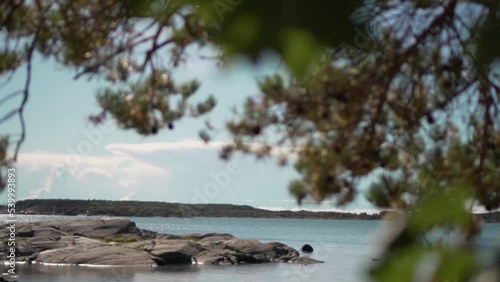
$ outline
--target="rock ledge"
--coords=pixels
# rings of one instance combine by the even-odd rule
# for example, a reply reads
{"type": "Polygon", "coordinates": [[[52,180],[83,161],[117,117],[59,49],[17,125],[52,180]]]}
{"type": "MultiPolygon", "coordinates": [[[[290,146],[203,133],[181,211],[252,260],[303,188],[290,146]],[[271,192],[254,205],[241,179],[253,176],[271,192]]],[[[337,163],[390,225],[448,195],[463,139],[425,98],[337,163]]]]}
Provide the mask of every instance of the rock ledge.
{"type": "MultiPolygon", "coordinates": [[[[120,218],[94,219],[81,218],[83,219],[45,221],[41,222],[16,224],[16,260],[34,263],[54,264],[128,266],[159,266],[169,264],[196,263],[203,264],[234,264],[249,263],[290,262],[306,264],[322,262],[307,258],[307,262],[300,257],[298,251],[293,248],[278,242],[264,243],[254,240],[236,238],[229,234],[212,233],[176,235],[162,234],[147,230],[140,230],[131,220],[120,218]]],[[[0,258],[5,260],[9,251],[8,240],[10,234],[6,224],[0,227],[0,258]]]]}

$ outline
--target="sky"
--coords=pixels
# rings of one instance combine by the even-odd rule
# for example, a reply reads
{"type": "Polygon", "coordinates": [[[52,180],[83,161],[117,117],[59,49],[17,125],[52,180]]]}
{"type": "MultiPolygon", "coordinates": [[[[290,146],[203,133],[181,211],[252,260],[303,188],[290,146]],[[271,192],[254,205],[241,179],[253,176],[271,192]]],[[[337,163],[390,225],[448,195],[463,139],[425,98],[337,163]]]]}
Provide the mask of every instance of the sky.
{"type": "MultiPolygon", "coordinates": [[[[36,59],[33,68],[33,77],[30,96],[25,111],[27,135],[17,162],[17,199],[94,199],[153,201],[188,203],[224,203],[241,204],[270,209],[282,209],[337,210],[333,199],[320,204],[306,203],[299,207],[287,189],[288,183],[298,176],[292,167],[278,167],[272,160],[260,161],[250,156],[237,155],[229,162],[220,160],[218,156],[221,147],[231,140],[225,129],[225,124],[232,116],[232,108],[242,106],[246,97],[259,94],[256,81],[260,77],[280,71],[280,61],[269,55],[258,66],[241,59],[231,62],[229,66],[223,69],[218,68],[213,60],[204,60],[192,54],[185,64],[173,73],[177,81],[197,79],[203,84],[195,96],[201,101],[212,93],[217,99],[218,105],[209,115],[196,119],[187,118],[175,124],[175,130],[161,130],[156,136],[144,137],[134,132],[117,128],[114,121],[110,118],[102,125],[96,126],[88,121],[88,116],[99,112],[95,97],[96,90],[104,85],[102,81],[82,78],[73,80],[73,70],[63,68],[48,60],[36,59]],[[213,141],[207,145],[199,139],[198,133],[208,119],[218,130],[213,141]]],[[[25,71],[23,67],[0,92],[2,96],[22,88],[25,82],[25,71]]],[[[364,184],[355,202],[344,208],[355,212],[373,208],[364,197],[364,184]]],[[[19,119],[15,118],[0,126],[1,133],[19,136],[20,128],[19,119]]],[[[0,106],[0,115],[14,108],[19,99],[0,106]]],[[[0,196],[4,202],[7,196],[4,192],[0,196]]]]}

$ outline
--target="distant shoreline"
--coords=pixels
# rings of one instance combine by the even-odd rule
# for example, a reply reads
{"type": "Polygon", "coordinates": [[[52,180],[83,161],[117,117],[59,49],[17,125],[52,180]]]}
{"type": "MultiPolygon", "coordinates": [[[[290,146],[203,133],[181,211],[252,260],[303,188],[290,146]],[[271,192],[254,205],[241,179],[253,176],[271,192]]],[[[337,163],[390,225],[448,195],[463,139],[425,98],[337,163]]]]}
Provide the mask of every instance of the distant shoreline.
{"type": "Polygon", "coordinates": [[[377,220],[381,218],[381,214],[331,212],[323,211],[292,211],[288,210],[276,211],[261,209],[246,205],[218,204],[192,204],[159,202],[127,201],[91,200],[51,199],[38,199],[36,200],[25,200],[16,202],[16,210],[17,214],[67,215],[74,216],[82,215],[93,216],[113,216],[136,217],[171,217],[182,218],[205,217],[260,218],[283,218],[306,219],[335,219],[342,220],[346,219],[359,220],[377,220]]]}
{"type": "MultiPolygon", "coordinates": [[[[78,216],[76,215],[97,216],[149,217],[171,217],[182,218],[205,217],[260,218],[309,219],[359,220],[380,220],[387,211],[382,211],[376,214],[322,211],[295,211],[287,210],[275,211],[256,208],[246,205],[218,204],[192,204],[157,202],[126,201],[91,200],[49,199],[22,200],[16,203],[16,214],[27,214],[60,215],[78,216]]],[[[500,211],[478,214],[484,222],[493,223],[500,223],[500,211]]],[[[2,208],[0,213],[5,213],[7,208],[2,208]]]]}

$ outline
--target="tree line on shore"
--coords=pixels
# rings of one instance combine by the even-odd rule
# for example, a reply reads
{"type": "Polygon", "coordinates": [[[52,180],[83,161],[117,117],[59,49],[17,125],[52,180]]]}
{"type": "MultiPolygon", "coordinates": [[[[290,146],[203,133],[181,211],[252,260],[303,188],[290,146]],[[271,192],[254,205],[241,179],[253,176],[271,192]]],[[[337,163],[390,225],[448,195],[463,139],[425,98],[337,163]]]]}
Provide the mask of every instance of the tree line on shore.
{"type": "MultiPolygon", "coordinates": [[[[238,217],[261,218],[335,219],[360,220],[380,220],[389,211],[382,211],[378,213],[369,214],[364,212],[359,213],[320,211],[322,212],[304,210],[298,211],[285,210],[279,211],[273,211],[256,208],[246,205],[220,204],[194,204],[178,203],[131,201],[89,200],[53,199],[31,199],[29,200],[19,201],[16,205],[17,214],[35,214],[64,215],[75,216],[79,215],[96,216],[100,215],[111,216],[152,217],[238,217]]],[[[500,222],[500,211],[481,214],[477,214],[486,222],[500,222]]]]}
{"type": "Polygon", "coordinates": [[[264,218],[298,218],[321,219],[362,219],[371,220],[380,218],[379,214],[328,212],[296,211],[283,210],[285,211],[274,211],[255,208],[247,205],[219,204],[194,204],[178,203],[156,202],[130,201],[89,200],[54,199],[31,199],[29,200],[19,201],[16,205],[17,214],[37,214],[60,215],[68,215],[72,216],[81,215],[95,216],[99,215],[112,216],[153,217],[237,217],[264,218]]]}

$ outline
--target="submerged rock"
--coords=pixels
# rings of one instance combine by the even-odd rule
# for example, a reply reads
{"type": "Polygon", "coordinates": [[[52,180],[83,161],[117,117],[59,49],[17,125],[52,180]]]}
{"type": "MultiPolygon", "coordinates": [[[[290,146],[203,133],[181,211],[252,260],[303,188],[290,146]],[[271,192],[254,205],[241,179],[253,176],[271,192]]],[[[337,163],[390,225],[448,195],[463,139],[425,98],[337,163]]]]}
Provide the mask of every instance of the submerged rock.
{"type": "MultiPolygon", "coordinates": [[[[265,243],[255,240],[234,238],[231,234],[217,233],[175,235],[163,234],[137,228],[134,222],[123,218],[93,219],[81,218],[83,219],[57,220],[33,223],[16,224],[17,261],[23,261],[41,263],[83,265],[129,265],[152,266],[170,264],[194,263],[205,264],[228,264],[282,262],[289,262],[307,264],[321,262],[312,259],[299,257],[298,251],[291,247],[278,242],[265,243]]],[[[9,232],[5,225],[0,227],[0,256],[4,261],[7,256],[9,232]]]]}
{"type": "Polygon", "coordinates": [[[294,257],[287,261],[290,263],[296,263],[302,265],[306,265],[318,263],[324,263],[324,261],[317,260],[307,257],[294,257]]]}

